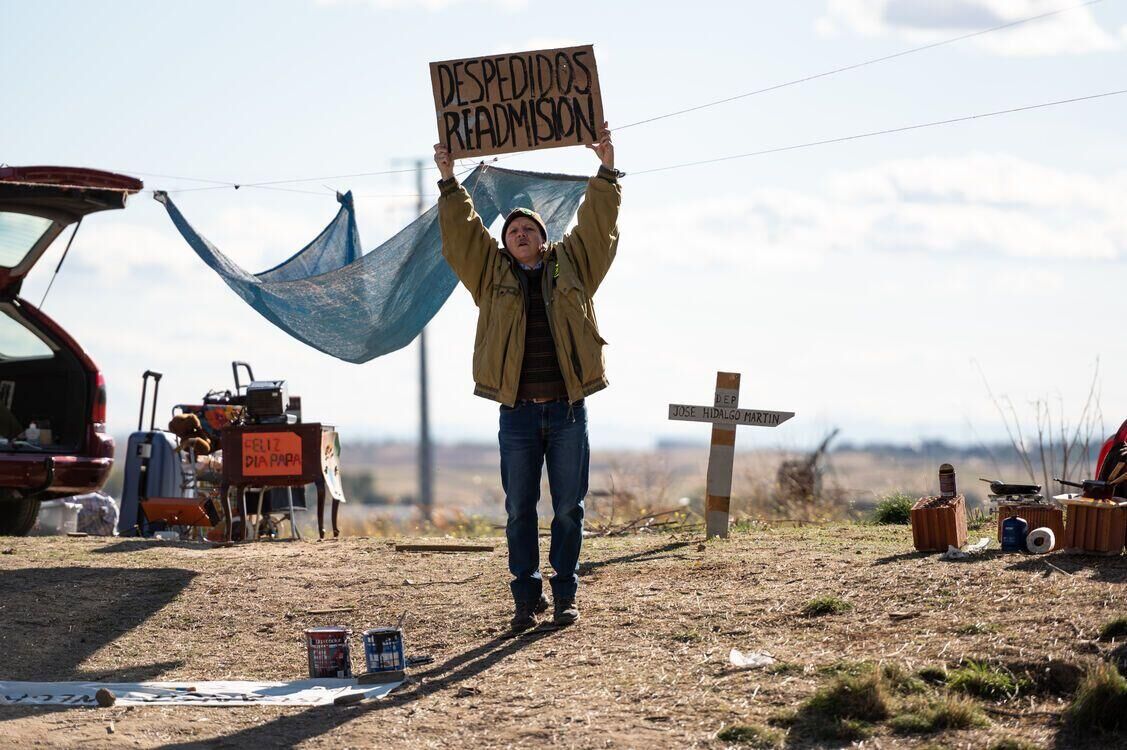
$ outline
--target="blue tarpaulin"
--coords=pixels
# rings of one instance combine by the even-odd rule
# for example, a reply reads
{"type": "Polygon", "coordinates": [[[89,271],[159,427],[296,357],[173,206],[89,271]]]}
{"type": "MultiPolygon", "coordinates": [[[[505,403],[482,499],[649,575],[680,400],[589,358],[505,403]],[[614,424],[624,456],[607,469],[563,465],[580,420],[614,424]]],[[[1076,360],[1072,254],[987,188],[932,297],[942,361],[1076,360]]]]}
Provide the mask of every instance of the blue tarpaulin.
{"type": "MultiPolygon", "coordinates": [[[[351,194],[338,195],[341,206],[335,218],[315,239],[284,262],[255,275],[240,268],[190,225],[166,192],[157,192],[154,197],[165,206],[174,224],[191,247],[247,303],[274,324],[310,346],[347,362],[362,363],[409,345],[445,302],[458,282],[442,256],[437,205],[432,207],[391,239],[362,255],[351,194]]],[[[586,189],[585,177],[535,173],[479,166],[462,183],[472,196],[478,213],[487,227],[499,216],[517,207],[533,208],[545,219],[551,241],[561,239],[586,189]]]]}

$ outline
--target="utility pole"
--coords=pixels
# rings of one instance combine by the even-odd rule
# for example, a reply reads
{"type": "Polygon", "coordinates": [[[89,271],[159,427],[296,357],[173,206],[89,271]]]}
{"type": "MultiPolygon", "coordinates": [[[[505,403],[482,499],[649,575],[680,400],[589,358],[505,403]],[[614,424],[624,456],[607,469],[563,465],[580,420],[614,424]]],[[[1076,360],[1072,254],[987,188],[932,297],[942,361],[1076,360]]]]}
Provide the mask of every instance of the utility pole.
{"type": "MultiPolygon", "coordinates": [[[[419,466],[419,505],[422,521],[430,523],[433,519],[433,453],[429,428],[428,387],[426,333],[424,328],[419,335],[419,381],[420,403],[419,466]]],[[[416,163],[417,210],[420,217],[426,210],[424,195],[424,161],[420,158],[416,163]]]]}

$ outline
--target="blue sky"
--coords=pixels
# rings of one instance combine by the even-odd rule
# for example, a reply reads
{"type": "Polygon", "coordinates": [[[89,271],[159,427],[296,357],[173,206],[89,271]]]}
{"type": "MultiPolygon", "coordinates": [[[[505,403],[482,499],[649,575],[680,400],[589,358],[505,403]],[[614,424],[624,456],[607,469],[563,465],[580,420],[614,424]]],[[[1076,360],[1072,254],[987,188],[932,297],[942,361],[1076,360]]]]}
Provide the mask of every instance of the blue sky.
{"type": "MultiPolygon", "coordinates": [[[[1005,435],[978,371],[1032,423],[1032,401],[1047,398],[1078,414],[1099,357],[1101,406],[1110,426],[1127,416],[1127,394],[1118,385],[1127,362],[1118,331],[1120,280],[1127,257],[1127,95],[940,128],[626,178],[618,260],[596,298],[612,387],[590,401],[594,445],[649,447],[657,437],[707,438],[701,425],[666,422],[666,403],[707,403],[718,368],[743,373],[742,405],[799,413],[779,431],[740,436],[743,446],[805,446],[836,425],[849,440],[996,439],[1005,435]]],[[[138,175],[151,188],[174,190],[202,186],[162,174],[242,182],[381,171],[429,154],[436,135],[427,63],[436,60],[581,43],[595,44],[607,118],[620,125],[1068,5],[1040,0],[837,0],[796,3],[543,3],[532,0],[290,0],[282,2],[101,3],[0,1],[6,115],[0,119],[0,163],[84,165],[138,175]]],[[[229,361],[249,360],[260,378],[284,378],[303,397],[307,416],[338,425],[346,436],[411,438],[417,430],[414,346],[360,366],[338,362],[287,337],[239,301],[181,240],[159,205],[144,192],[125,209],[86,221],[44,307],[85,345],[109,381],[111,429],[122,434],[133,427],[142,370],[164,370],[161,409],[230,383],[229,361]]],[[[631,171],[1127,88],[1127,3],[1107,0],[1042,21],[700,111],[622,130],[615,135],[619,168],[631,171]]],[[[364,247],[372,249],[414,216],[414,175],[314,180],[292,186],[315,194],[246,189],[187,192],[174,196],[190,222],[249,271],[270,267],[310,240],[337,210],[332,190],[353,189],[364,247]]],[[[494,439],[496,406],[471,396],[472,302],[459,289],[428,328],[432,363],[432,429],[438,440],[494,439]]],[[[597,164],[587,149],[569,148],[518,155],[505,166],[591,174],[597,164]]],[[[60,242],[28,278],[23,295],[37,303],[63,248],[60,242]]]]}

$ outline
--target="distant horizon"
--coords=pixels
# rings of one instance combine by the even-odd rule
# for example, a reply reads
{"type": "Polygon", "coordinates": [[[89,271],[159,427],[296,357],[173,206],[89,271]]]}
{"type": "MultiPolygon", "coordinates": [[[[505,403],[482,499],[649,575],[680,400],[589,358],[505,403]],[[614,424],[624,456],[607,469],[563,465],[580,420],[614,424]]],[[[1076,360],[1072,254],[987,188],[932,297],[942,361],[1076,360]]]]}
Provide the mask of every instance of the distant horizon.
{"type": "MultiPolygon", "coordinates": [[[[1017,455],[1014,446],[1010,441],[963,443],[933,438],[921,438],[913,441],[874,440],[861,442],[842,439],[831,442],[827,452],[901,453],[919,456],[928,456],[947,451],[955,454],[979,456],[995,452],[999,457],[1017,455]]],[[[593,445],[591,450],[603,452],[646,453],[709,448],[710,442],[707,435],[699,440],[669,436],[656,438],[652,446],[620,445],[593,445]]],[[[390,435],[381,437],[365,436],[353,439],[341,434],[342,447],[417,447],[417,439],[390,435]]],[[[761,445],[741,445],[737,439],[737,452],[789,453],[809,452],[815,449],[820,441],[804,446],[761,445]]],[[[486,439],[458,439],[444,440],[432,438],[432,445],[437,448],[464,448],[497,450],[497,442],[486,439]]],[[[1097,438],[1093,436],[1089,444],[1091,453],[1097,451],[1110,434],[1097,438]]],[[[112,434],[119,451],[127,442],[131,433],[112,434]]],[[[1052,447],[1058,450],[1064,443],[1053,442],[1052,447]]],[[[1031,453],[1036,447],[1036,443],[1031,443],[1028,448],[1031,453]]]]}

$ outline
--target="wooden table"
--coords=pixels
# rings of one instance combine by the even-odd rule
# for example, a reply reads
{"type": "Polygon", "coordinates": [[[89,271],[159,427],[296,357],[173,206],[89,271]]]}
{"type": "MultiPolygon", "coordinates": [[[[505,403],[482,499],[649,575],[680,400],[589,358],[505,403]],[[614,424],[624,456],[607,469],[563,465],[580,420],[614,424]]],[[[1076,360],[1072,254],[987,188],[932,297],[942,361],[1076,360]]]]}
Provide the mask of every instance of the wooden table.
{"type": "Polygon", "coordinates": [[[317,490],[318,529],[321,540],[325,537],[323,519],[326,489],[333,498],[331,518],[334,538],[340,535],[337,520],[339,503],[345,500],[341,489],[339,459],[339,439],[334,427],[318,423],[231,425],[220,431],[223,454],[223,470],[220,494],[227,516],[227,541],[233,538],[233,511],[229,493],[233,485],[236,491],[236,502],[242,513],[244,540],[248,523],[245,492],[248,487],[257,488],[303,486],[313,482],[317,490]]]}

